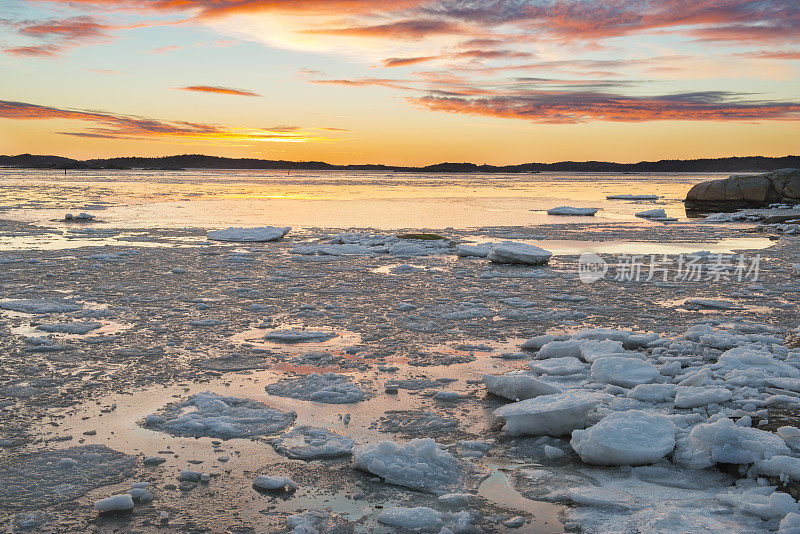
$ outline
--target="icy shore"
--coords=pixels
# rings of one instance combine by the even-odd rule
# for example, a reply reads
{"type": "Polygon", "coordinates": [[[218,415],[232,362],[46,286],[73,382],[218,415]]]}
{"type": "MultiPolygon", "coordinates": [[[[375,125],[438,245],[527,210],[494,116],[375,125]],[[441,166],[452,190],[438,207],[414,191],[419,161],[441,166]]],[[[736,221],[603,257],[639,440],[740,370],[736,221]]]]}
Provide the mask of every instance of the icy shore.
{"type": "MultiPolygon", "coordinates": [[[[372,230],[346,233],[318,230],[264,243],[205,242],[205,232],[152,232],[152,247],[19,251],[0,266],[5,292],[0,308],[2,361],[0,450],[7,461],[0,468],[0,525],[5,529],[74,532],[111,529],[152,532],[164,525],[179,530],[301,532],[367,532],[411,527],[423,532],[542,531],[791,531],[800,513],[795,498],[800,480],[800,290],[798,237],[789,233],[762,251],[759,281],[653,280],[638,283],[609,276],[588,286],[578,278],[578,255],[550,255],[507,244],[541,238],[542,228],[486,228],[479,232],[447,231],[445,240],[406,239],[372,230]],[[186,236],[202,240],[180,248],[172,245],[186,236]],[[515,263],[490,260],[491,251],[515,263]]],[[[733,228],[685,224],[648,226],[647,238],[664,244],[739,237],[733,228]]],[[[592,228],[599,243],[638,236],[633,228],[592,228]]],[[[554,226],[545,238],[581,236],[588,223],[554,226]]]]}

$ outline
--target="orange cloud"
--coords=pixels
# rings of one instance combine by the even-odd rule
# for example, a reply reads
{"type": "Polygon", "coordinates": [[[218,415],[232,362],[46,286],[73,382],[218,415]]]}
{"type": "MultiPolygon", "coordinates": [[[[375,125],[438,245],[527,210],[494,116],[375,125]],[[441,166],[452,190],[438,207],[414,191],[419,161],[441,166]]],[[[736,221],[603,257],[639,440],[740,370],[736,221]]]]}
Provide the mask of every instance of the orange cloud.
{"type": "Polygon", "coordinates": [[[39,44],[26,45],[4,48],[5,52],[12,55],[21,56],[41,57],[56,56],[71,48],[81,45],[104,41],[109,38],[107,31],[113,27],[103,23],[90,16],[79,16],[58,20],[49,20],[36,22],[28,21],[13,23],[4,20],[5,25],[9,25],[17,31],[20,35],[39,40],[39,44]]]}
{"type": "Polygon", "coordinates": [[[65,47],[53,44],[46,45],[37,45],[13,47],[4,49],[4,52],[11,55],[19,56],[42,57],[56,56],[64,51],[65,47]]]}
{"type": "Polygon", "coordinates": [[[270,11],[289,13],[306,13],[339,15],[345,14],[371,14],[406,10],[421,4],[425,0],[149,0],[145,2],[138,0],[35,0],[44,3],[72,5],[99,6],[130,10],[187,11],[195,12],[198,18],[218,17],[231,14],[270,11]]]}
{"type": "Polygon", "coordinates": [[[437,96],[409,97],[409,102],[428,110],[452,113],[518,119],[541,123],[571,124],[594,120],[620,122],[637,122],[666,120],[727,121],[800,120],[800,103],[794,102],[745,101],[738,99],[739,95],[713,91],[646,97],[638,97],[591,91],[576,92],[568,91],[527,91],[505,94],[495,94],[478,98],[459,96],[437,96]]]}
{"type": "Polygon", "coordinates": [[[54,35],[72,38],[81,38],[104,35],[109,26],[101,23],[88,16],[80,16],[59,20],[50,20],[37,23],[21,24],[17,26],[19,33],[24,35],[40,37],[54,35]]]}
{"type": "Polygon", "coordinates": [[[412,65],[433,60],[438,58],[441,56],[421,56],[423,57],[393,58],[388,58],[383,61],[383,65],[386,67],[398,67],[412,65]]]}
{"type": "Polygon", "coordinates": [[[257,93],[249,91],[217,86],[196,85],[192,86],[182,87],[175,89],[181,90],[197,92],[215,93],[222,94],[244,96],[262,96],[257,93]]]}
{"type": "Polygon", "coordinates": [[[758,52],[754,52],[750,53],[738,54],[740,57],[744,57],[756,59],[792,60],[800,60],[800,51],[762,51],[758,52]]]}
{"type": "Polygon", "coordinates": [[[335,85],[361,87],[370,86],[379,86],[396,89],[412,89],[412,87],[408,85],[403,80],[399,80],[383,78],[360,78],[356,79],[335,79],[319,80],[321,79],[310,80],[310,83],[321,85],[335,85]]]}
{"type": "Polygon", "coordinates": [[[460,59],[485,60],[508,59],[528,58],[533,56],[534,54],[527,52],[522,52],[510,50],[490,50],[470,49],[452,53],[433,56],[428,56],[401,58],[388,58],[383,61],[384,67],[396,67],[412,65],[437,59],[460,59]]]}
{"type": "Polygon", "coordinates": [[[0,101],[0,118],[20,120],[37,120],[56,119],[81,121],[94,124],[83,131],[73,132],[57,132],[63,135],[94,138],[146,140],[151,139],[188,139],[206,141],[282,142],[301,142],[329,140],[312,134],[299,128],[282,126],[271,129],[258,129],[236,128],[200,123],[176,121],[167,121],[103,112],[65,109],[13,101],[0,101]]]}
{"type": "Polygon", "coordinates": [[[421,39],[433,35],[465,33],[465,29],[460,25],[447,21],[432,19],[413,19],[409,20],[403,20],[386,24],[361,26],[341,28],[304,30],[304,33],[349,36],[382,38],[405,39],[421,39]]]}

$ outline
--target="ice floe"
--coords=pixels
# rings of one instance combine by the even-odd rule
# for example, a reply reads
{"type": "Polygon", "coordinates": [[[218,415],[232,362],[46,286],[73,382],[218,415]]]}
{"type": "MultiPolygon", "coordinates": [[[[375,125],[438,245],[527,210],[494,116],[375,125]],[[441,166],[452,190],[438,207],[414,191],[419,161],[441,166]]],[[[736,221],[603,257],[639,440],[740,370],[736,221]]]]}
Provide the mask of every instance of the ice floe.
{"type": "Polygon", "coordinates": [[[35,329],[51,333],[57,333],[83,335],[102,327],[102,323],[96,322],[74,322],[70,323],[46,324],[38,325],[35,329]]]}
{"type": "Polygon", "coordinates": [[[596,214],[599,209],[595,208],[582,208],[563,206],[552,208],[547,210],[548,215],[577,216],[592,216],[596,214]]]}
{"type": "Polygon", "coordinates": [[[225,439],[254,437],[273,434],[282,430],[291,425],[297,415],[293,412],[282,412],[257,401],[205,392],[193,395],[183,402],[169,404],[158,413],[147,416],[144,422],[145,427],[179,436],[210,437],[225,439]]]}
{"type": "Polygon", "coordinates": [[[494,415],[504,418],[506,422],[504,429],[510,436],[531,435],[543,435],[560,436],[572,433],[573,430],[584,428],[587,424],[589,414],[597,408],[604,398],[602,394],[592,392],[570,390],[572,391],[548,395],[544,395],[506,405],[495,410],[494,415]]]}
{"type": "Polygon", "coordinates": [[[265,339],[282,343],[304,343],[323,342],[338,336],[336,332],[329,331],[289,329],[280,329],[266,332],[263,336],[265,339]]]}
{"type": "Polygon", "coordinates": [[[217,241],[234,242],[266,242],[278,240],[286,235],[292,229],[289,227],[279,227],[265,226],[267,227],[248,228],[232,227],[222,230],[209,231],[207,235],[208,239],[217,241]]]}
{"type": "Polygon", "coordinates": [[[425,239],[421,234],[418,239],[412,234],[405,236],[374,234],[349,232],[339,234],[326,239],[321,239],[314,243],[296,246],[291,250],[292,254],[314,256],[380,255],[387,254],[398,256],[426,256],[453,253],[453,246],[451,242],[445,239],[425,239]]]}
{"type": "Polygon", "coordinates": [[[353,449],[353,467],[370,472],[383,478],[386,482],[433,493],[444,493],[461,481],[463,474],[459,462],[448,452],[442,449],[432,438],[415,439],[403,444],[387,441],[359,446],[353,449]]]}
{"type": "Polygon", "coordinates": [[[776,455],[790,455],[790,449],[777,434],[757,429],[738,426],[729,418],[722,418],[712,423],[700,424],[694,427],[687,437],[678,439],[674,457],[676,463],[698,469],[710,467],[717,463],[751,464],[776,455]]]}
{"type": "Polygon", "coordinates": [[[607,195],[606,198],[608,200],[619,200],[642,201],[648,201],[657,200],[661,197],[657,195],[648,195],[644,194],[640,195],[634,194],[620,194],[616,195],[607,195]]]}
{"type": "Polygon", "coordinates": [[[562,357],[531,361],[527,363],[531,370],[543,375],[562,376],[573,375],[584,372],[587,368],[587,365],[577,358],[571,357],[562,357]]]}
{"type": "Polygon", "coordinates": [[[632,410],[608,415],[595,425],[585,430],[576,430],[572,433],[571,446],[585,463],[602,465],[639,465],[656,463],[675,448],[675,427],[667,416],[632,410]]]}
{"type": "Polygon", "coordinates": [[[20,300],[6,300],[0,301],[0,308],[7,310],[31,314],[65,313],[80,310],[82,306],[72,302],[63,300],[18,299],[20,300]]]}
{"type": "Polygon", "coordinates": [[[548,262],[552,255],[552,253],[537,246],[518,243],[510,243],[493,246],[487,257],[491,262],[509,264],[519,264],[540,265],[548,262]]]}
{"type": "Polygon", "coordinates": [[[664,209],[658,208],[635,213],[635,216],[640,218],[656,220],[662,220],[667,218],[667,215],[664,209]]]}
{"type": "Polygon", "coordinates": [[[133,476],[137,459],[101,445],[85,445],[71,448],[46,450],[18,455],[0,474],[0,509],[7,511],[16,510],[21,508],[36,509],[80,498],[93,489],[120,483],[133,476]]]}
{"type": "Polygon", "coordinates": [[[63,219],[65,221],[89,221],[94,219],[95,217],[94,215],[83,212],[81,212],[74,216],[72,213],[66,213],[63,219]]]}
{"type": "Polygon", "coordinates": [[[329,458],[349,455],[355,443],[352,439],[325,428],[307,426],[303,425],[295,428],[270,441],[275,450],[291,458],[310,460],[321,458],[329,458]]]}
{"type": "Polygon", "coordinates": [[[386,509],[379,515],[377,519],[379,523],[408,530],[414,530],[438,528],[442,525],[442,513],[427,507],[395,507],[386,509]]]}
{"type": "Polygon", "coordinates": [[[512,373],[505,375],[493,375],[487,374],[483,375],[483,381],[488,392],[505,398],[514,401],[529,399],[542,395],[548,395],[560,392],[560,389],[556,387],[536,379],[529,375],[518,373],[512,373]]]}
{"type": "Polygon", "coordinates": [[[369,394],[352,381],[349,376],[333,373],[312,374],[296,379],[285,379],[266,386],[266,391],[271,395],[334,404],[342,404],[359,402],[368,398],[369,394]]]}
{"type": "Polygon", "coordinates": [[[132,496],[128,494],[118,494],[94,502],[94,508],[100,513],[110,513],[130,511],[134,508],[134,504],[132,496]]]}
{"type": "Polygon", "coordinates": [[[640,384],[645,384],[653,381],[660,374],[658,368],[651,363],[634,358],[607,356],[595,360],[590,369],[591,376],[595,381],[630,388],[640,384]]]}

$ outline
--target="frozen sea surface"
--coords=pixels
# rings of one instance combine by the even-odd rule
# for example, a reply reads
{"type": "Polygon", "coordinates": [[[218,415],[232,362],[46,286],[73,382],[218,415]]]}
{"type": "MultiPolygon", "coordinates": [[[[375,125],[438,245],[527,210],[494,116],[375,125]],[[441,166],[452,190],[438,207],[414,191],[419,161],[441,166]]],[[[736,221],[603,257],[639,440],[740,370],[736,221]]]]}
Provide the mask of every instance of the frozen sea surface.
{"type": "Polygon", "coordinates": [[[221,173],[192,182],[190,174],[126,173],[127,185],[109,175],[61,177],[6,170],[5,220],[0,221],[0,330],[0,529],[46,532],[173,531],[250,532],[400,532],[405,525],[431,532],[593,532],[776,531],[795,522],[800,471],[800,278],[795,275],[800,239],[775,228],[687,221],[675,202],[700,176],[610,176],[600,189],[589,177],[411,177],[405,182],[383,175],[272,177],[256,173],[221,173]],[[632,281],[610,274],[590,285],[580,281],[577,242],[613,263],[615,255],[640,246],[673,260],[683,251],[761,253],[759,280],[704,279],[632,281]],[[458,256],[459,244],[506,241],[554,247],[547,265],[494,264],[481,255],[458,256]],[[209,242],[209,229],[292,225],[294,230],[276,242],[209,242]],[[542,210],[564,205],[601,208],[593,218],[548,217],[542,210]],[[393,217],[410,206],[434,210],[437,217],[396,225],[393,217]],[[682,220],[667,224],[636,219],[633,213],[659,208],[682,220]],[[69,212],[92,211],[97,219],[68,227],[50,220],[69,212]],[[656,200],[605,200],[606,194],[658,194],[656,200]],[[464,195],[480,192],[467,204],[436,195],[464,195]],[[219,208],[213,221],[199,215],[210,206],[219,208]],[[336,202],[344,216],[329,223],[336,202]],[[462,224],[446,224],[459,208],[462,224]]]}

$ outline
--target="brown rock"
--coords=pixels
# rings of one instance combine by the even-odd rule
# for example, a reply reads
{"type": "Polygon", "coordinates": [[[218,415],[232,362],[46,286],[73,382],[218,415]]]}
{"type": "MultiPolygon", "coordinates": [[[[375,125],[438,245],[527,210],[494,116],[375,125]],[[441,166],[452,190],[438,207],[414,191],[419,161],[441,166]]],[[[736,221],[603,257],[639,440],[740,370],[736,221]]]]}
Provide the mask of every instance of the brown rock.
{"type": "Polygon", "coordinates": [[[787,203],[791,204],[800,203],[800,169],[783,169],[764,174],[748,176],[735,176],[725,179],[704,182],[697,184],[690,189],[685,200],[687,207],[695,209],[702,208],[710,208],[714,209],[725,208],[760,207],[766,206],[772,203],[787,203]]]}

